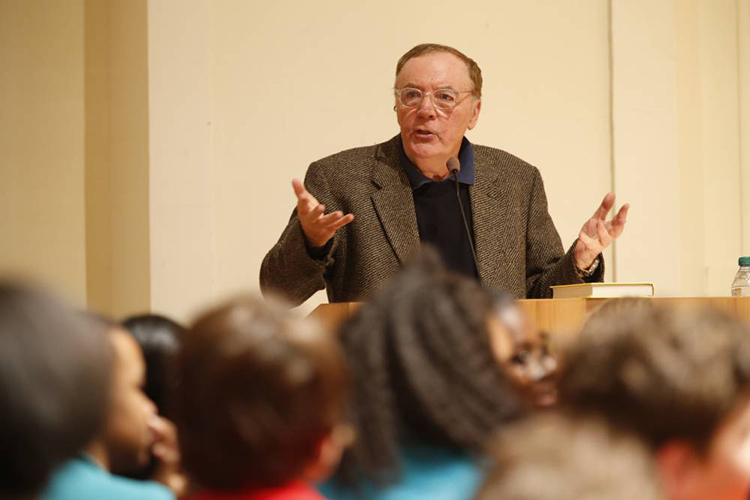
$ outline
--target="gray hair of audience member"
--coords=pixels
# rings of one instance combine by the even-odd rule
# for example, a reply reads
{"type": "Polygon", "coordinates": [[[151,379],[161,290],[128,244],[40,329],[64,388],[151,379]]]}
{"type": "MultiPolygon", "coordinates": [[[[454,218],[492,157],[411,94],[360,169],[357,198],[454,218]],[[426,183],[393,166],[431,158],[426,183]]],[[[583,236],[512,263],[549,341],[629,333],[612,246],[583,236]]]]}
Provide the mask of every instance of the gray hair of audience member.
{"type": "Polygon", "coordinates": [[[111,349],[108,337],[92,322],[79,312],[73,310],[48,293],[29,287],[0,282],[0,450],[0,498],[34,498],[45,485],[54,468],[71,458],[93,438],[103,424],[109,393],[111,349]]]}
{"type": "Polygon", "coordinates": [[[639,439],[626,433],[618,432],[598,418],[576,418],[555,413],[546,413],[520,422],[502,430],[492,448],[495,464],[479,491],[475,500],[662,500],[662,495],[649,448],[639,439]]]}
{"type": "Polygon", "coordinates": [[[688,441],[700,451],[704,451],[720,425],[736,409],[750,389],[750,327],[736,318],[718,310],[653,307],[634,301],[631,307],[612,307],[610,312],[603,311],[585,326],[576,343],[567,351],[559,383],[561,402],[572,411],[602,415],[614,425],[638,433],[655,449],[672,440],[688,441]]]}

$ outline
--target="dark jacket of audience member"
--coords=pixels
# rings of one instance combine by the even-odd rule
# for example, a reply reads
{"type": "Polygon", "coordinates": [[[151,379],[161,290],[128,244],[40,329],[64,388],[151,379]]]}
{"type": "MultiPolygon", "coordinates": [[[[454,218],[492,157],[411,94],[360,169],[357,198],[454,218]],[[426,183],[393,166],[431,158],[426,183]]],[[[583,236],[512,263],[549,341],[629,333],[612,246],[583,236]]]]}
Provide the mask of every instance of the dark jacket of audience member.
{"type": "MultiPolygon", "coordinates": [[[[519,405],[491,350],[487,323],[494,299],[473,281],[445,272],[433,252],[428,251],[404,269],[342,328],[341,336],[353,375],[353,400],[351,416],[358,437],[353,447],[345,454],[335,481],[326,485],[323,492],[332,498],[376,498],[393,488],[409,489],[412,480],[424,480],[429,475],[440,476],[440,463],[426,468],[420,456],[445,457],[442,463],[448,471],[463,468],[452,485],[448,485],[441,498],[455,498],[471,494],[482,477],[459,464],[472,464],[481,457],[491,432],[519,414],[519,405]]],[[[425,498],[436,497],[437,492],[421,491],[425,498]]]]}
{"type": "Polygon", "coordinates": [[[0,283],[0,451],[0,498],[35,498],[44,487],[52,470],[80,450],[100,428],[104,419],[110,383],[110,347],[107,337],[81,315],[45,293],[31,288],[0,283]]]}
{"type": "Polygon", "coordinates": [[[248,298],[232,301],[201,316],[186,333],[177,364],[179,385],[175,409],[184,467],[199,489],[196,498],[211,498],[218,492],[248,493],[293,488],[300,498],[319,497],[310,488],[303,494],[299,482],[313,474],[312,468],[331,450],[329,439],[340,424],[345,410],[348,381],[345,361],[334,336],[321,330],[314,323],[291,319],[285,311],[258,300],[248,298]]]}

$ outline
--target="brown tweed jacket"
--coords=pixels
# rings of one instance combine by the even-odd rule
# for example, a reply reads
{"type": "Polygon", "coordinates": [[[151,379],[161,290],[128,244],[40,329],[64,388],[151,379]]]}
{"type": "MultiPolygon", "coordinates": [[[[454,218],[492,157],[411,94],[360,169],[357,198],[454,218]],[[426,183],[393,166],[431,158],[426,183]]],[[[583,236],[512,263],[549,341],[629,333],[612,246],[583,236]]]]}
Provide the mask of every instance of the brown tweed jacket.
{"type": "MultiPolygon", "coordinates": [[[[382,286],[421,247],[411,186],[400,164],[398,135],[385,143],[344,151],[310,164],[305,180],[306,189],[325,205],[327,212],[338,210],[355,215],[355,220],[336,233],[331,249],[323,259],[317,261],[308,255],[302,230],[295,211],[278,241],[265,257],[260,270],[261,292],[282,294],[296,306],[325,286],[330,302],[362,301],[382,286]]],[[[550,285],[582,282],[575,272],[572,249],[565,253],[549,213],[542,179],[537,169],[516,157],[501,150],[475,145],[475,183],[469,188],[480,280],[483,285],[504,290],[517,298],[538,298],[551,296],[550,285]]],[[[604,267],[601,259],[596,274],[585,281],[602,281],[604,267]]]]}

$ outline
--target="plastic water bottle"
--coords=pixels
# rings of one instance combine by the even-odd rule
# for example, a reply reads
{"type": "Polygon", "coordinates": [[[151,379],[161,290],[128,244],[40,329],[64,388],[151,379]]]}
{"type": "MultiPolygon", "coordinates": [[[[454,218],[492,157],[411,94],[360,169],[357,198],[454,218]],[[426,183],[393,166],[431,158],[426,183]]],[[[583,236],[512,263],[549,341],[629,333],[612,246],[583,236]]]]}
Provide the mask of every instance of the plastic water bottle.
{"type": "Polygon", "coordinates": [[[736,275],[732,284],[731,293],[733,297],[750,297],[750,256],[744,256],[739,258],[739,265],[740,267],[736,275]]]}

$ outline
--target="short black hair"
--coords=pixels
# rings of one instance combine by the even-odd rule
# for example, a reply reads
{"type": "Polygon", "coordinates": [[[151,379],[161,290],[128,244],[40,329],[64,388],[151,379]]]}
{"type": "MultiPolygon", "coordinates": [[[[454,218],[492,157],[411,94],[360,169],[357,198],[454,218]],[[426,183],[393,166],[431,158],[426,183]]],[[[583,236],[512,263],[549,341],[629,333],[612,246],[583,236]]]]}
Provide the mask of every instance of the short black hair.
{"type": "Polygon", "coordinates": [[[122,321],[122,326],[132,334],[142,349],[146,365],[146,383],[144,389],[145,394],[155,403],[161,415],[171,418],[171,407],[169,399],[174,390],[174,360],[178,352],[185,329],[178,323],[164,316],[155,314],[141,314],[129,317],[122,321]]]}
{"type": "Polygon", "coordinates": [[[109,392],[111,348],[108,338],[95,323],[47,293],[31,287],[8,283],[0,283],[0,450],[0,484],[5,495],[21,497],[35,495],[44,487],[51,471],[86,445],[100,429],[105,417],[109,392]]]}

